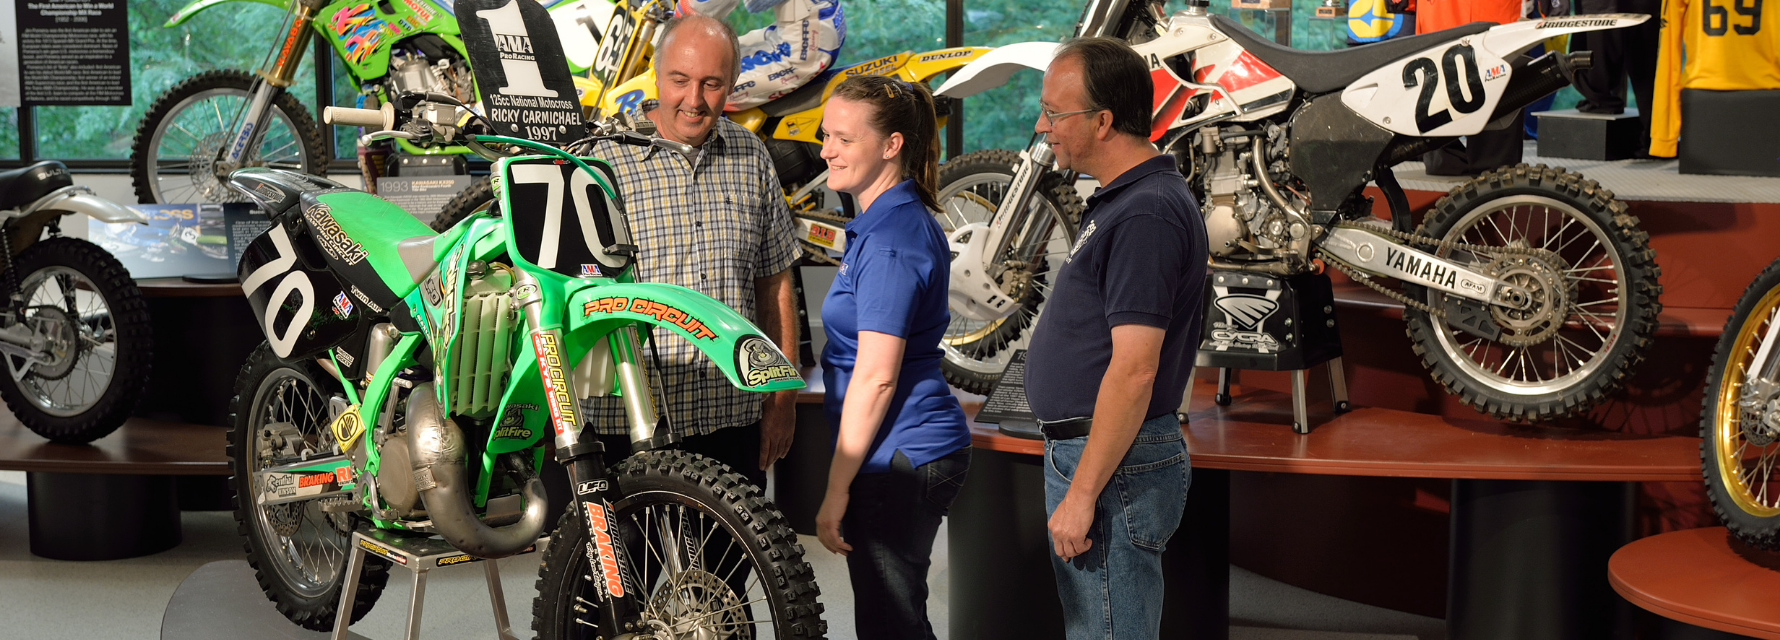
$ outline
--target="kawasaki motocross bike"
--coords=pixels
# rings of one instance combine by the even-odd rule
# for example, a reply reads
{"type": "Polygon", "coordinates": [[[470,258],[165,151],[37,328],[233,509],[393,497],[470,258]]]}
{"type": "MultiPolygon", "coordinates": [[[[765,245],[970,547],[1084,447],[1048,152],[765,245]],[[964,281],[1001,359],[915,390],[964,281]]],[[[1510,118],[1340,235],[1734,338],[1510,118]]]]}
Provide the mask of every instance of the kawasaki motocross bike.
{"type": "MultiPolygon", "coordinates": [[[[467,103],[475,101],[473,74],[451,3],[432,0],[369,1],[365,0],[250,0],[288,9],[262,69],[252,73],[236,70],[207,71],[181,82],[156,99],[139,125],[132,144],[130,173],[141,203],[227,202],[241,199],[226,186],[226,177],[237,168],[262,166],[325,176],[328,163],[322,130],[313,121],[310,110],[287,91],[316,34],[332,45],[361,94],[360,105],[374,108],[402,93],[441,93],[467,103]]],[[[546,0],[573,70],[586,69],[599,45],[600,29],[614,9],[609,0],[546,0]]],[[[420,155],[457,155],[470,153],[460,144],[422,148],[396,138],[393,152],[420,155]]],[[[195,0],[168,19],[165,28],[177,27],[205,10],[239,0],[195,0]]],[[[393,171],[380,163],[367,174],[371,178],[393,171]]]]}
{"type": "Polygon", "coordinates": [[[1780,462],[1780,261],[1774,262],[1755,278],[1737,303],[1723,331],[1708,374],[1701,419],[1701,460],[1709,497],[1720,520],[1741,540],[1760,549],[1780,552],[1780,478],[1775,475],[1780,462]]]}
{"type": "MultiPolygon", "coordinates": [[[[672,448],[677,438],[657,408],[664,399],[649,383],[652,329],[671,333],[698,346],[736,387],[759,393],[803,387],[802,379],[778,348],[737,312],[688,288],[634,281],[635,250],[611,166],[550,145],[486,133],[499,129],[449,96],[431,93],[373,110],[328,108],[325,121],[374,129],[368,138],[399,137],[430,143],[460,143],[493,161],[497,204],[439,234],[388,201],[311,176],[265,168],[237,170],[229,186],[270,213],[275,225],[248,248],[239,268],[244,291],[268,338],[241,369],[229,442],[240,525],[261,586],[287,618],[319,631],[335,626],[351,531],[360,525],[441,537],[473,556],[496,559],[522,551],[547,531],[545,493],[538,474],[548,449],[567,469],[573,496],[545,551],[534,627],[542,638],[815,638],[825,634],[814,576],[788,523],[757,487],[719,463],[672,448]],[[581,398],[622,396],[633,452],[608,470],[600,441],[585,437],[581,398]]],[[[603,139],[686,152],[683,145],[651,137],[614,118],[566,148],[581,149],[603,139]]],[[[387,565],[371,559],[361,576],[352,618],[363,615],[385,584],[387,565]]]]}
{"type": "MultiPolygon", "coordinates": [[[[1258,283],[1333,268],[1403,304],[1408,331],[1423,364],[1447,390],[1481,412],[1505,419],[1532,420],[1579,414],[1618,388],[1647,350],[1660,312],[1658,270],[1647,235],[1612,193],[1574,173],[1553,167],[1520,165],[1491,171],[1451,191],[1416,225],[1391,168],[1463,136],[1509,126],[1524,106],[1564,86],[1590,59],[1586,52],[1528,58],[1524,52],[1552,36],[1638,24],[1643,15],[1590,15],[1496,25],[1481,23],[1339,51],[1307,52],[1280,46],[1195,2],[1167,17],[1156,0],[1092,0],[1085,10],[1076,35],[1123,38],[1148,62],[1154,82],[1151,141],[1175,159],[1203,205],[1213,270],[1256,277],[1258,283]],[[1390,204],[1391,220],[1373,218],[1367,183],[1375,183],[1390,204]]],[[[953,159],[948,165],[984,167],[976,173],[941,177],[942,223],[950,223],[955,254],[946,370],[983,389],[1005,366],[1005,346],[1019,344],[1043,301],[1046,273],[1059,267],[1069,246],[1030,232],[1075,222],[1047,218],[1074,210],[1073,175],[1054,170],[1049,144],[1038,138],[1020,155],[999,151],[953,159]],[[1002,337],[952,346],[953,338],[1002,337]]],[[[941,96],[964,97],[1004,83],[1014,69],[1048,67],[1056,43],[1022,43],[999,48],[954,75],[938,90],[941,96]]],[[[1218,347],[1262,353],[1294,339],[1294,329],[1275,335],[1253,329],[1262,316],[1257,307],[1206,328],[1218,347]]],[[[1208,297],[1263,298],[1268,292],[1218,287],[1208,297]]]]}

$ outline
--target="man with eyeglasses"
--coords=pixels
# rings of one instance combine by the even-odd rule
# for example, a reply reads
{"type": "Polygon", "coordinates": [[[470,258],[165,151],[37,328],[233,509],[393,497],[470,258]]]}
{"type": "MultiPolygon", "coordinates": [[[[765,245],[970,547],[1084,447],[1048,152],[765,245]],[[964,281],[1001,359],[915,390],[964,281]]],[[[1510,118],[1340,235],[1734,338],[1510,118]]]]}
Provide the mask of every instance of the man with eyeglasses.
{"type": "Polygon", "coordinates": [[[1037,132],[1046,136],[1061,167],[1094,177],[1103,186],[1088,198],[1082,226],[1035,329],[1027,356],[1026,391],[1046,438],[1045,492],[1053,561],[1069,639],[1157,638],[1159,632],[1163,587],[1160,554],[1180,521],[1191,475],[1181,427],[1175,413],[1192,370],[1199,331],[1209,244],[1197,205],[1171,157],[1159,153],[1149,141],[1152,84],[1146,63],[1122,41],[1088,37],[1063,44],[1045,74],[1037,132]]]}

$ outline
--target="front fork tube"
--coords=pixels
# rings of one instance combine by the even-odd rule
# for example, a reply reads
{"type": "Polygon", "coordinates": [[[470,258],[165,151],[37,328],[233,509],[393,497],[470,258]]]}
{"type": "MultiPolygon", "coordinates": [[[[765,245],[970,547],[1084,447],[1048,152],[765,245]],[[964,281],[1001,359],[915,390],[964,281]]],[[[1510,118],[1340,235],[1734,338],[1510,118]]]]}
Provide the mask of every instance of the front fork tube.
{"type": "MultiPolygon", "coordinates": [[[[982,265],[992,276],[998,279],[1005,266],[1004,260],[1009,254],[1009,248],[1017,239],[1022,240],[1022,250],[1032,241],[1034,222],[1044,223],[1049,221],[1036,221],[1026,214],[1040,177],[1052,167],[1054,156],[1048,143],[1041,138],[1035,140],[1022,156],[1022,160],[991,222],[987,244],[994,250],[984,256],[991,264],[982,265]]],[[[1021,259],[1025,259],[1026,251],[1022,251],[1021,259]]]]}
{"type": "MultiPolygon", "coordinates": [[[[573,496],[572,507],[587,524],[589,536],[583,551],[589,562],[588,580],[599,603],[575,602],[565,603],[578,613],[586,613],[589,606],[597,606],[600,612],[598,627],[603,638],[618,638],[637,631],[640,609],[635,577],[629,575],[630,565],[611,503],[622,495],[607,475],[603,445],[596,437],[582,443],[580,413],[573,397],[572,368],[565,366],[566,355],[559,328],[542,326],[542,294],[538,280],[523,271],[515,271],[516,303],[520,306],[536,353],[538,372],[550,407],[555,433],[556,459],[567,471],[573,496]]],[[[632,394],[633,387],[625,386],[627,402],[632,395],[648,396],[647,390],[632,394]]],[[[626,337],[634,343],[636,333],[632,327],[626,337]]],[[[573,617],[578,624],[591,624],[577,616],[573,617]]]]}
{"type": "Polygon", "coordinates": [[[644,450],[656,448],[660,443],[655,442],[658,417],[650,389],[647,361],[642,357],[640,333],[635,324],[614,331],[609,335],[608,340],[616,367],[626,413],[628,434],[634,450],[644,450]]]}
{"type": "Polygon", "coordinates": [[[258,147],[271,114],[271,106],[283,89],[261,77],[255,82],[246,107],[236,121],[231,143],[224,151],[217,166],[220,177],[241,167],[252,153],[258,147]]]}
{"type": "Polygon", "coordinates": [[[641,618],[640,595],[637,591],[640,581],[632,574],[629,552],[619,534],[617,517],[610,505],[621,494],[606,473],[603,445],[596,439],[586,443],[578,443],[566,448],[558,446],[556,458],[566,468],[574,496],[573,506],[586,523],[588,535],[582,552],[590,565],[584,580],[592,585],[591,593],[598,596],[598,603],[582,601],[565,603],[578,614],[590,613],[589,606],[597,606],[600,615],[598,625],[589,624],[578,615],[571,616],[576,624],[596,626],[604,638],[618,638],[641,631],[637,626],[641,618]]]}

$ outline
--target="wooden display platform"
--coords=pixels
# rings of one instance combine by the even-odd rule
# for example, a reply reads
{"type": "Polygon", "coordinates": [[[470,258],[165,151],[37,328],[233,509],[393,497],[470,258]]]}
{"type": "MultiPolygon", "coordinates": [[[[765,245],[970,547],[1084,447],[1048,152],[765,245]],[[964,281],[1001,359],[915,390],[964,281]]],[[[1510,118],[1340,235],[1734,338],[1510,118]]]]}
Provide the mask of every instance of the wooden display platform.
{"type": "Polygon", "coordinates": [[[167,422],[132,417],[115,432],[88,445],[65,445],[52,443],[30,431],[10,413],[0,407],[0,470],[69,474],[204,475],[225,476],[231,472],[225,453],[226,428],[167,422]]]}
{"type": "Polygon", "coordinates": [[[1674,532],[1645,538],[1624,546],[1612,556],[1609,565],[1609,582],[1619,594],[1640,607],[1667,618],[1693,625],[1753,637],[1780,640],[1780,554],[1755,551],[1737,542],[1723,526],[1674,532]]]}
{"type": "MultiPolygon", "coordinates": [[[[1219,407],[1212,400],[1215,384],[1204,376],[1198,380],[1186,435],[1194,468],[1332,475],[1473,479],[1695,482],[1699,480],[1698,438],[1673,436],[1658,437],[1501,423],[1485,420],[1465,421],[1397,410],[1361,407],[1320,422],[1309,437],[1292,433],[1290,399],[1286,393],[1233,386],[1231,406],[1219,407]]],[[[973,447],[1026,455],[1042,455],[1043,442],[1001,435],[994,426],[972,424],[973,447]]],[[[966,413],[973,416],[981,404],[966,405],[966,413]]]]}

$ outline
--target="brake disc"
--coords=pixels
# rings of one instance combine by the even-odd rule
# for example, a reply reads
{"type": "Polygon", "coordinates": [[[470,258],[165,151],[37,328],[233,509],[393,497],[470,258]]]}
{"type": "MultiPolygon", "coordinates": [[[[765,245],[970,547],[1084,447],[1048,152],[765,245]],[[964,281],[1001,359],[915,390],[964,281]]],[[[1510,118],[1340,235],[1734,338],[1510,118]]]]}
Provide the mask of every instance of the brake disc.
{"type": "Polygon", "coordinates": [[[694,569],[680,572],[672,576],[669,582],[654,593],[646,611],[673,630],[673,638],[688,640],[728,640],[752,637],[743,601],[722,579],[706,571],[694,569]]]}

